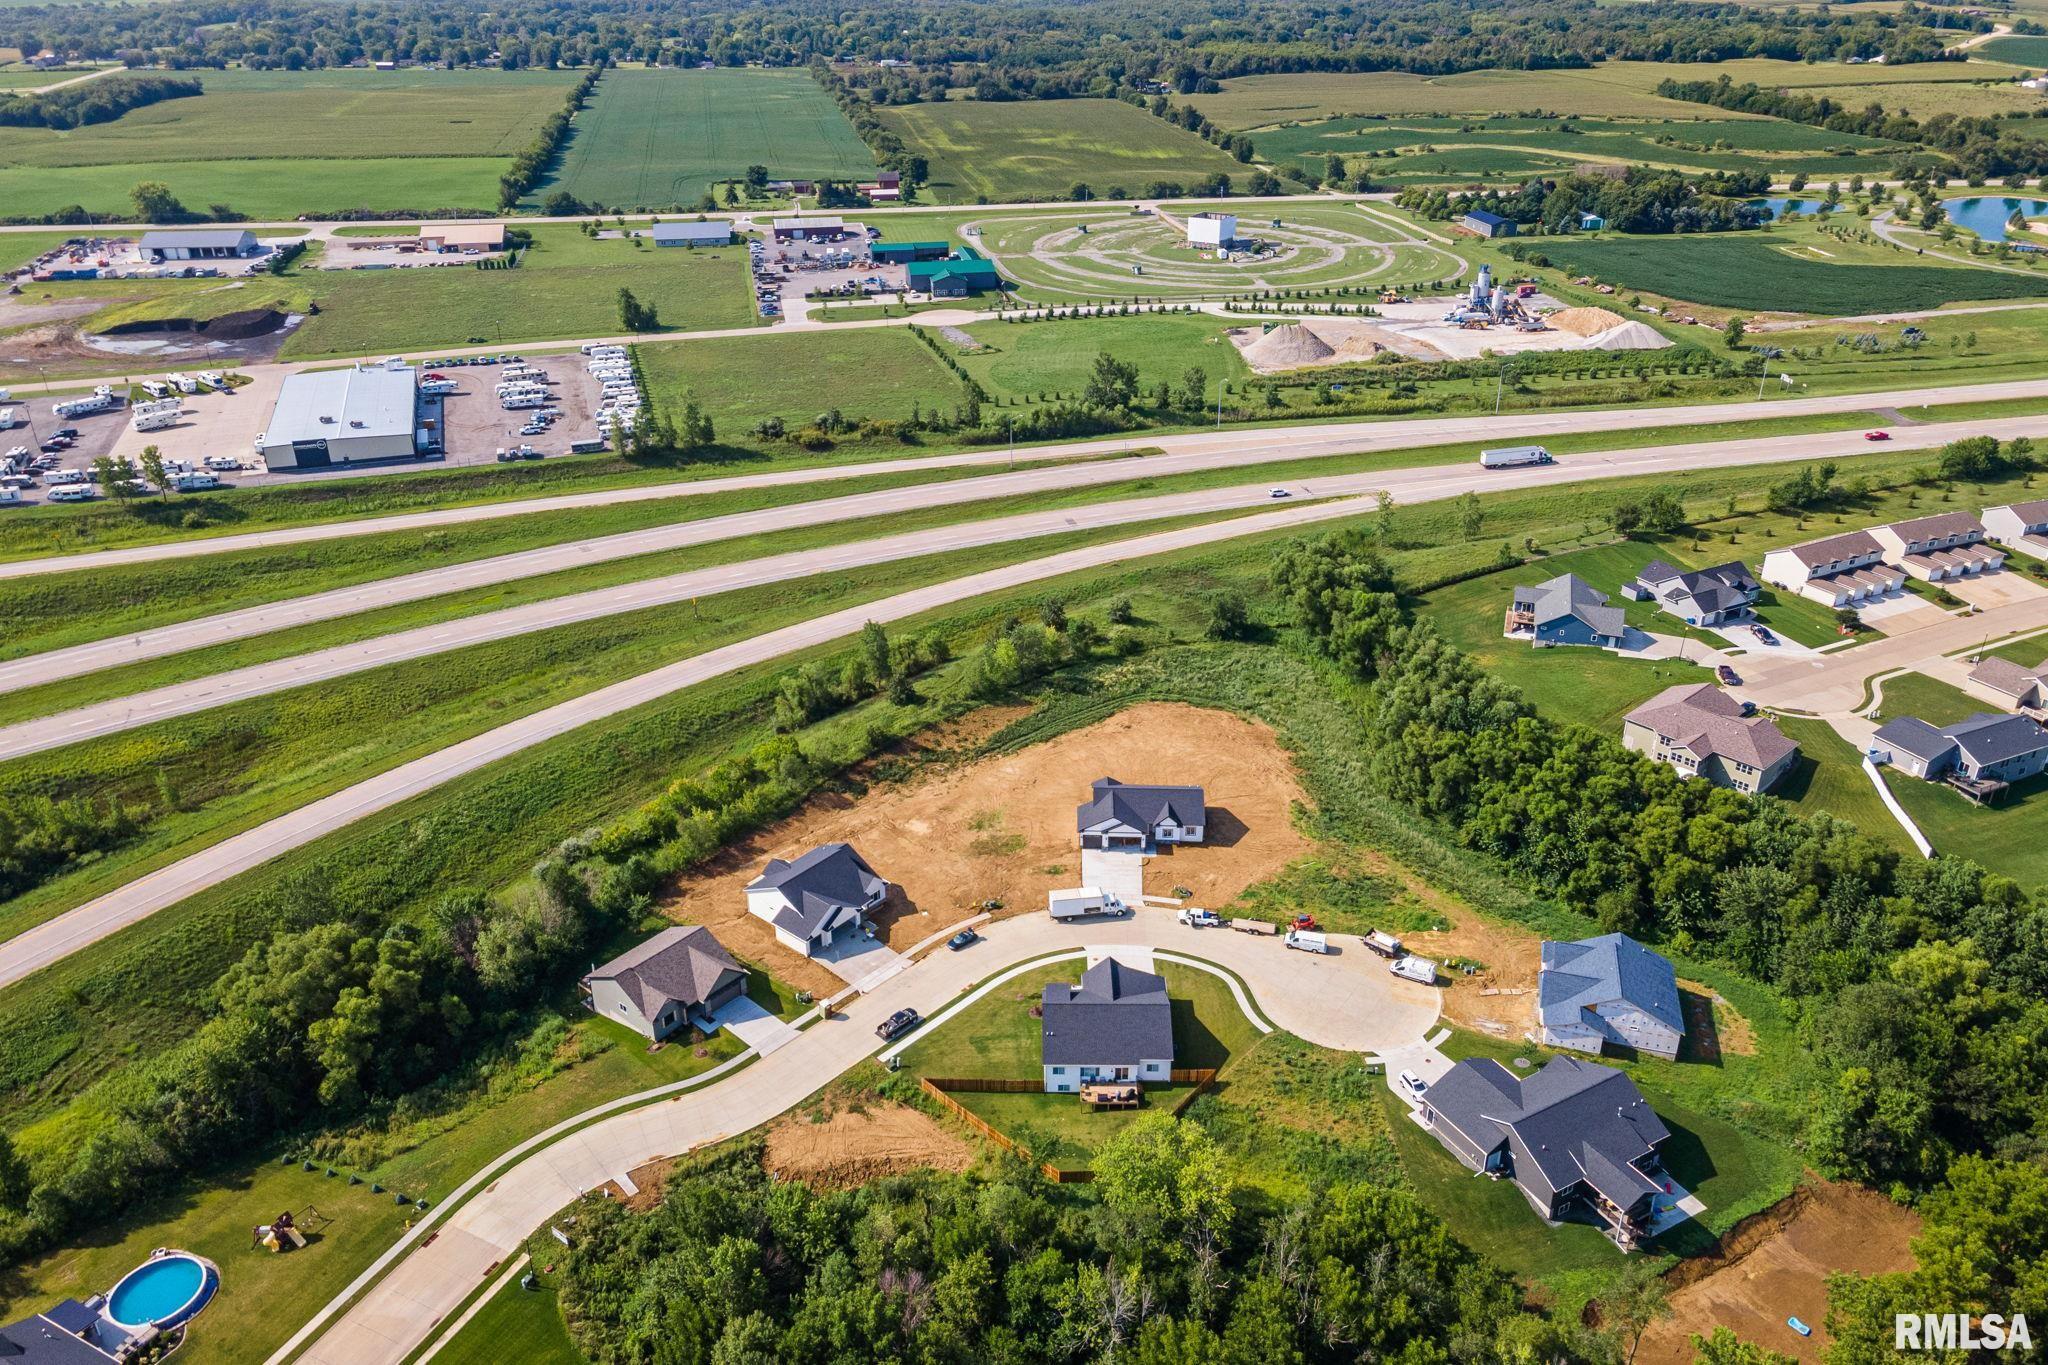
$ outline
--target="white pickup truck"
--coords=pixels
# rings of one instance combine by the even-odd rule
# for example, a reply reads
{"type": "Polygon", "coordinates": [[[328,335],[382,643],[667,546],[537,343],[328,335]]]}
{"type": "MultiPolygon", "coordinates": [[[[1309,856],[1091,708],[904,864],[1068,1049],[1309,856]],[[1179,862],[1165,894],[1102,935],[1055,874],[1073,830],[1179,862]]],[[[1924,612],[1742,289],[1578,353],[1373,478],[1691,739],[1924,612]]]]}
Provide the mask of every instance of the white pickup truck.
{"type": "Polygon", "coordinates": [[[1221,927],[1223,921],[1213,912],[1203,908],[1188,907],[1179,911],[1178,918],[1179,922],[1190,927],[1202,928],[1221,927]]]}

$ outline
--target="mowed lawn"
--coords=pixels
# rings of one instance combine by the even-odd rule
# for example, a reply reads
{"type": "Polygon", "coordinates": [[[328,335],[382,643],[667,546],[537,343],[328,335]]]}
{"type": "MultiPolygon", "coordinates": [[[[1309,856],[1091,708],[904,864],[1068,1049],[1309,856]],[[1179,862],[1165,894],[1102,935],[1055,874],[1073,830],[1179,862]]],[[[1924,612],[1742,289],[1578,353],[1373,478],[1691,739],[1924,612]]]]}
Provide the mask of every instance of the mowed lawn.
{"type": "Polygon", "coordinates": [[[1901,252],[1898,264],[1835,264],[1787,253],[1780,235],[1723,234],[1711,236],[1664,236],[1544,239],[1532,248],[1567,273],[1591,275],[1600,281],[1710,306],[1826,315],[1855,314],[1881,309],[1924,309],[1967,300],[2048,297],[2048,279],[1971,267],[1910,264],[1912,257],[1901,252]]]}
{"type": "Polygon", "coordinates": [[[528,197],[533,204],[561,189],[587,202],[615,208],[692,206],[718,182],[742,177],[750,164],[766,165],[772,178],[867,178],[874,170],[873,157],[822,87],[805,71],[749,68],[702,71],[635,70],[607,72],[575,122],[570,141],[555,170],[528,197]]]}
{"type": "Polygon", "coordinates": [[[1204,369],[1212,385],[1219,380],[1240,381],[1250,373],[1237,349],[1223,335],[1225,324],[1210,315],[1153,314],[1030,323],[977,323],[965,329],[984,349],[959,354],[960,363],[992,394],[1035,398],[1041,394],[1062,394],[1071,400],[1085,388],[1098,357],[1105,353],[1136,366],[1143,389],[1164,381],[1180,387],[1187,369],[1204,369]]]}
{"type": "Polygon", "coordinates": [[[556,1292],[545,1276],[539,1276],[535,1289],[527,1290],[516,1279],[492,1296],[434,1358],[436,1365],[499,1365],[514,1357],[523,1365],[587,1365],[587,1358],[576,1346],[563,1319],[556,1292]]]}
{"type": "Polygon", "coordinates": [[[302,71],[195,71],[205,93],[139,108],[113,121],[71,130],[0,128],[0,199],[14,213],[42,213],[77,203],[95,213],[129,213],[129,193],[140,180],[160,180],[195,210],[222,203],[251,215],[272,217],[360,208],[433,210],[495,206],[498,178],[563,100],[579,74],[571,71],[453,72],[340,70],[302,71]]]}
{"type": "Polygon", "coordinates": [[[913,151],[927,157],[931,171],[926,197],[942,203],[996,202],[1064,196],[1075,183],[1087,183],[1100,196],[1117,190],[1136,195],[1158,180],[1192,183],[1218,172],[1243,179],[1248,169],[1210,143],[1130,105],[1106,99],[999,102],[957,101],[880,108],[877,114],[913,151]]]}
{"type": "Polygon", "coordinates": [[[691,393],[712,417],[723,441],[735,441],[764,419],[779,418],[792,430],[835,407],[848,419],[903,419],[915,405],[950,408],[965,398],[961,384],[920,342],[899,327],[830,332],[779,333],[642,348],[640,355],[650,400],[670,413],[691,393]]]}

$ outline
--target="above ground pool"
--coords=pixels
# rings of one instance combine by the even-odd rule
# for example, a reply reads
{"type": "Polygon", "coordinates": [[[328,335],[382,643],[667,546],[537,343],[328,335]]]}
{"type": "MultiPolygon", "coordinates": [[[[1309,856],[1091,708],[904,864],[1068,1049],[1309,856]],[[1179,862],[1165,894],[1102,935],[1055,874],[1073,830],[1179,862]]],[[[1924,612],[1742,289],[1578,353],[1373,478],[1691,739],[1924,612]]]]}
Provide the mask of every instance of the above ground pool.
{"type": "Polygon", "coordinates": [[[215,1288],[214,1274],[207,1264],[183,1252],[173,1252],[154,1258],[130,1272],[112,1289],[105,1312],[118,1325],[135,1328],[152,1325],[163,1329],[180,1325],[201,1310],[215,1288]]]}

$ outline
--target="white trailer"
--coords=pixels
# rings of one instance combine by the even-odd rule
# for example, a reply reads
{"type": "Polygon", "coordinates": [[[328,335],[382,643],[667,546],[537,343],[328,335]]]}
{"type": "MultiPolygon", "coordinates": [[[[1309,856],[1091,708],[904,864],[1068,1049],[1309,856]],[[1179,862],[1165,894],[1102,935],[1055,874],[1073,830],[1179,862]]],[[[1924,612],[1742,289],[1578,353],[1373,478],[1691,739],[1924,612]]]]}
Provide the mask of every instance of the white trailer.
{"type": "Polygon", "coordinates": [[[136,432],[147,432],[161,430],[176,425],[182,418],[182,407],[175,403],[154,403],[147,405],[150,411],[137,408],[131,425],[136,432]]]}
{"type": "Polygon", "coordinates": [[[1548,465],[1554,463],[1554,456],[1542,445],[1525,445],[1481,450],[1480,462],[1483,467],[1489,469],[1502,469],[1518,467],[1548,465]]]}
{"type": "Polygon", "coordinates": [[[1369,950],[1385,958],[1396,959],[1403,955],[1404,950],[1400,941],[1390,934],[1376,930],[1372,930],[1362,937],[1364,946],[1369,950]]]}
{"type": "Polygon", "coordinates": [[[1437,965],[1433,960],[1410,955],[1389,962],[1389,969],[1394,975],[1426,985],[1435,985],[1437,965]]]}
{"type": "Polygon", "coordinates": [[[12,407],[0,407],[0,430],[7,430],[21,423],[16,409],[12,407]]]}
{"type": "Polygon", "coordinates": [[[1284,940],[1285,947],[1322,955],[1330,952],[1326,934],[1318,931],[1300,930],[1289,930],[1284,940]]]}
{"type": "Polygon", "coordinates": [[[1048,910],[1054,919],[1059,920],[1099,914],[1123,914],[1124,908],[1117,896],[1094,887],[1082,887],[1048,892],[1048,910]]]}
{"type": "Polygon", "coordinates": [[[54,416],[61,418],[84,416],[111,410],[119,406],[119,401],[108,388],[103,387],[91,395],[54,404],[52,409],[54,416]]]}

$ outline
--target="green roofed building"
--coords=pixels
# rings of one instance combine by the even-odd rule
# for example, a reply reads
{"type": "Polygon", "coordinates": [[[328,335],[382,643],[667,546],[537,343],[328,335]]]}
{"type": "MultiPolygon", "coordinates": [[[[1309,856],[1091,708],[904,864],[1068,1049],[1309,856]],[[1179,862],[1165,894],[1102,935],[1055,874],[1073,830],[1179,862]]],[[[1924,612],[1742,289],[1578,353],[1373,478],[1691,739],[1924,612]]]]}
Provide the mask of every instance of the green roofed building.
{"type": "Polygon", "coordinates": [[[961,247],[951,259],[931,261],[914,261],[907,268],[909,290],[939,297],[957,297],[1001,288],[1001,279],[994,265],[972,247],[961,247]]]}
{"type": "Polygon", "coordinates": [[[878,263],[892,264],[942,260],[951,253],[951,245],[944,241],[926,241],[922,242],[875,242],[870,246],[871,258],[878,263]]]}

